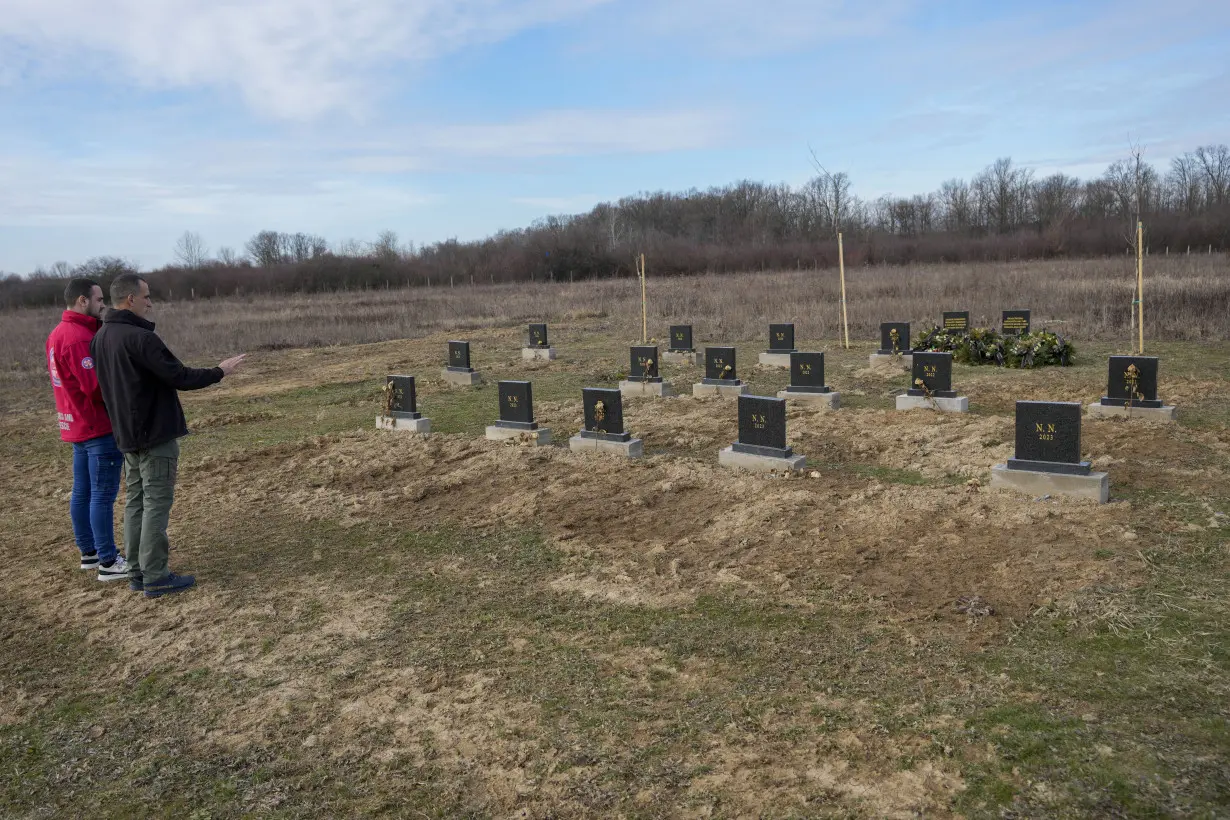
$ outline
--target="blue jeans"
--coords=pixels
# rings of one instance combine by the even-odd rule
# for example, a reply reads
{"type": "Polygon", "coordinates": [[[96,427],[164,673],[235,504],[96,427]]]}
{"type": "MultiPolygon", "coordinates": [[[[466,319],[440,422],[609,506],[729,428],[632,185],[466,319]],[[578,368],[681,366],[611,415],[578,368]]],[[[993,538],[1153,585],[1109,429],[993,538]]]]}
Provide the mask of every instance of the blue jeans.
{"type": "Polygon", "coordinates": [[[100,564],[108,564],[115,560],[117,552],[114,536],[114,506],[119,489],[123,457],[117,448],[112,433],[80,443],[74,443],[73,466],[74,480],[70,503],[70,512],[76,543],[82,555],[97,553],[100,564]]]}

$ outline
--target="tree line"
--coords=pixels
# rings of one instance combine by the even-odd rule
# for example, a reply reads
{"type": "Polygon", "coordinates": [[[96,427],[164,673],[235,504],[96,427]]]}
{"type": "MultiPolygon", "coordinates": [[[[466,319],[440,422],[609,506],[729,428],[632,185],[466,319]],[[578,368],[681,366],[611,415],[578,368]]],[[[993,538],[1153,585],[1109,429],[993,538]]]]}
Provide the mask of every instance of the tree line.
{"type": "MultiPolygon", "coordinates": [[[[202,237],[189,230],[174,247],[175,263],[146,273],[161,298],[201,297],[238,293],[316,292],[345,289],[545,280],[559,281],[634,275],[636,255],[645,253],[655,275],[834,266],[837,262],[837,233],[843,234],[846,265],[915,264],[1123,254],[1134,245],[1136,221],[1144,222],[1150,252],[1183,253],[1230,249],[1230,147],[1208,144],[1177,157],[1162,171],[1147,161],[1137,147],[1095,179],[1082,180],[1059,172],[1043,178],[1003,157],[968,179],[949,179],[932,193],[861,199],[846,172],[831,173],[813,156],[816,175],[799,187],[744,181],[705,190],[643,193],[599,205],[584,214],[550,217],[470,243],[450,240],[417,246],[400,244],[396,232],[384,231],[372,242],[349,240],[333,244],[314,234],[260,231],[239,250],[224,247],[211,254],[202,237]]],[[[98,257],[75,266],[62,262],[29,274],[0,276],[0,307],[55,303],[67,277],[81,275],[104,281],[137,267],[119,257],[98,257]]]]}

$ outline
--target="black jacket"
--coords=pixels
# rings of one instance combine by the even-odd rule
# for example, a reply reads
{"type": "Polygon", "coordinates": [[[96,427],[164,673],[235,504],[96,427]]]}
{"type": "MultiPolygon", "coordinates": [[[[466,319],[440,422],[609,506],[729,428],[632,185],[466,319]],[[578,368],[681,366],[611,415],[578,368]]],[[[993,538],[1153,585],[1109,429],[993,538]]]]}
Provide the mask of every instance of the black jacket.
{"type": "Polygon", "coordinates": [[[207,387],[220,381],[225,373],[218,367],[201,369],[185,367],[169,350],[154,330],[155,325],[127,310],[111,310],[106,313],[102,326],[91,342],[90,349],[108,416],[111,421],[118,450],[125,453],[147,449],[187,435],[188,428],[176,390],[193,390],[207,387]]]}

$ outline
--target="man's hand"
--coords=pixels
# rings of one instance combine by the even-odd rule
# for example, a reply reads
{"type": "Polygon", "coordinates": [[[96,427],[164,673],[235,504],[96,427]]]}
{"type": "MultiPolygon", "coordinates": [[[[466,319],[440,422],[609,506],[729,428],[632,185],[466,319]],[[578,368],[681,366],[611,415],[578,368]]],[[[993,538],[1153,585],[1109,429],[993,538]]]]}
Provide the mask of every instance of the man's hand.
{"type": "Polygon", "coordinates": [[[224,375],[228,376],[240,366],[247,354],[246,353],[224,360],[217,366],[224,371],[224,375]]]}

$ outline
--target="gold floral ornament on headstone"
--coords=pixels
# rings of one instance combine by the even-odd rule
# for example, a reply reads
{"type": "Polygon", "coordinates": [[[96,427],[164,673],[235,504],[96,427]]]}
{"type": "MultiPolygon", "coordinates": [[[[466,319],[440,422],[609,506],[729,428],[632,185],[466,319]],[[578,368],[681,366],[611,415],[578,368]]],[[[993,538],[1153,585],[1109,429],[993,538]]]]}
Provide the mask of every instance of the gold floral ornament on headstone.
{"type": "Polygon", "coordinates": [[[893,354],[899,354],[900,350],[899,346],[900,340],[900,335],[897,328],[891,328],[889,334],[892,345],[892,350],[893,354]]]}
{"type": "Polygon", "coordinates": [[[650,374],[654,365],[654,361],[651,357],[644,360],[643,364],[642,379],[647,380],[651,378],[650,374]]]}
{"type": "Polygon", "coordinates": [[[733,369],[731,365],[726,365],[723,367],[722,374],[723,374],[721,378],[728,378],[725,374],[733,369]]]}
{"type": "Polygon", "coordinates": [[[597,401],[594,406],[594,428],[597,428],[605,418],[605,406],[603,401],[597,401]]]}
{"type": "Polygon", "coordinates": [[[1132,400],[1144,400],[1143,394],[1139,392],[1139,382],[1140,372],[1133,361],[1128,367],[1124,373],[1124,380],[1128,395],[1127,407],[1130,408],[1132,400]]]}
{"type": "Polygon", "coordinates": [[[391,380],[386,382],[383,392],[384,415],[387,417],[392,415],[395,406],[400,406],[404,397],[403,390],[393,381],[391,380]]]}

